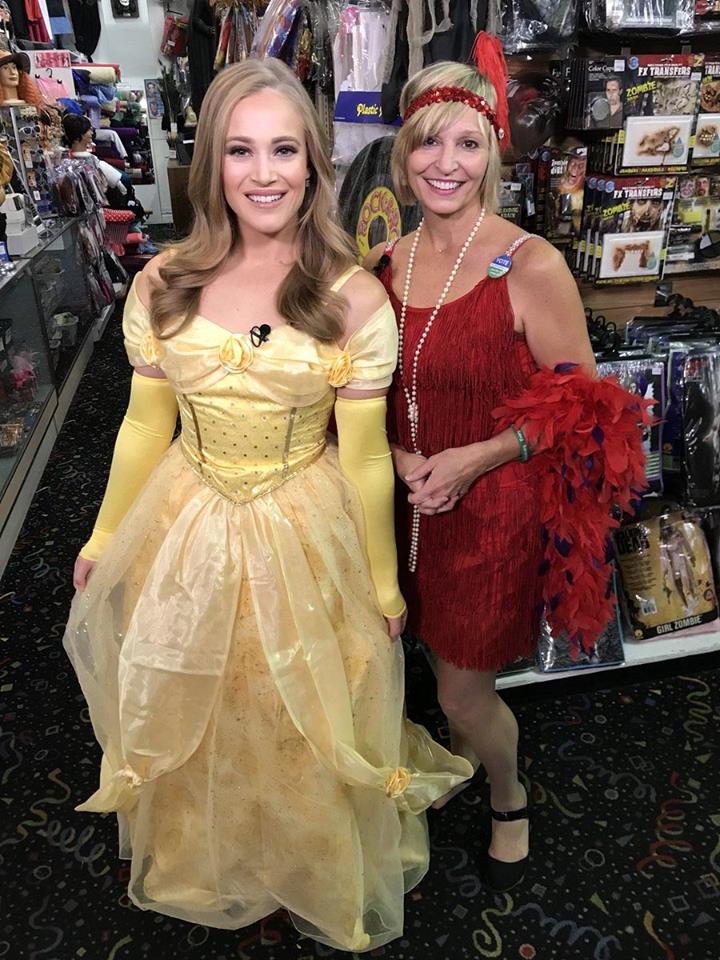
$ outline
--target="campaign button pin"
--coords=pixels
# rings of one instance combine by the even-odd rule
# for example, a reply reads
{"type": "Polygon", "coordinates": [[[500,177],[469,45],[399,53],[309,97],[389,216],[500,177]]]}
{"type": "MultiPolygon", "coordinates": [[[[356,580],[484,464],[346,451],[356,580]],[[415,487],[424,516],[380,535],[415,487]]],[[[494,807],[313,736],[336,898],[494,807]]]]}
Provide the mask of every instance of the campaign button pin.
{"type": "Polygon", "coordinates": [[[507,255],[502,255],[495,258],[488,267],[488,276],[491,278],[498,278],[508,273],[512,266],[512,258],[507,255]]]}

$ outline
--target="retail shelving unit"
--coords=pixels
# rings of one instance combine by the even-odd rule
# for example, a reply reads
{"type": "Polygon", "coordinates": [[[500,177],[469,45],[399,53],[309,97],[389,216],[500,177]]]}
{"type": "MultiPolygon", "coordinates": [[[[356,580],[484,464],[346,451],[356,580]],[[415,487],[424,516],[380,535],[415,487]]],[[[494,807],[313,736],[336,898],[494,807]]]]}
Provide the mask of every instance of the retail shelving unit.
{"type": "Polygon", "coordinates": [[[532,669],[500,676],[497,685],[499,689],[523,686],[534,683],[581,677],[593,673],[613,671],[629,667],[634,667],[701,654],[720,652],[720,626],[701,633],[687,635],[682,633],[641,641],[624,641],[625,662],[621,665],[613,665],[594,668],[590,667],[578,670],[560,671],[544,673],[532,669]]]}

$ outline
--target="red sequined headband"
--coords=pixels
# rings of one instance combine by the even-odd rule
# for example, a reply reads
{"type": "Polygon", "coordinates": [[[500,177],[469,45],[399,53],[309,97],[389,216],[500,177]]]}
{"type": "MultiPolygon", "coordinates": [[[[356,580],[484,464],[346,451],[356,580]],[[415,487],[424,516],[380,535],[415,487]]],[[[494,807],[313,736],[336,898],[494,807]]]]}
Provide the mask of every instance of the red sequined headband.
{"type": "Polygon", "coordinates": [[[495,112],[485,98],[461,87],[445,86],[432,88],[419,95],[409,104],[402,117],[403,123],[419,110],[430,105],[443,102],[457,102],[473,108],[486,117],[495,131],[499,141],[503,141],[506,136],[506,132],[500,124],[495,112]]]}

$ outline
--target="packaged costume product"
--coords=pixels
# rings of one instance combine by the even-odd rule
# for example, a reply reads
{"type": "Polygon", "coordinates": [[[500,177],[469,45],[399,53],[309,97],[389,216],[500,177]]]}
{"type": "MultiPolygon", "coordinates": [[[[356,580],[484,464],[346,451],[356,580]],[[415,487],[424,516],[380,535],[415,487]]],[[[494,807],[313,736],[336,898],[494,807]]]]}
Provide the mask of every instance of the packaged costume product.
{"type": "Polygon", "coordinates": [[[688,166],[692,133],[699,102],[703,63],[703,54],[656,54],[629,57],[627,61],[624,92],[625,128],[621,139],[622,152],[616,168],[618,173],[640,170],[661,171],[670,168],[675,172],[682,172],[688,166]]]}
{"type": "Polygon", "coordinates": [[[624,526],[614,534],[615,549],[621,574],[628,616],[636,639],[646,639],[711,622],[718,616],[718,606],[707,543],[698,518],[680,510],[624,526]]]}
{"type": "Polygon", "coordinates": [[[687,32],[692,29],[695,11],[695,0],[585,0],[584,9],[587,22],[591,30],[613,33],[635,32],[640,35],[655,31],[665,34],[687,32]]]}
{"type": "Polygon", "coordinates": [[[576,36],[578,19],[578,4],[575,0],[495,0],[490,0],[488,7],[488,31],[500,37],[507,54],[533,50],[554,49],[571,41],[576,36]]]}
{"type": "Polygon", "coordinates": [[[695,17],[692,29],[693,33],[700,33],[717,32],[720,28],[720,0],[695,0],[695,17]]]}
{"type": "Polygon", "coordinates": [[[594,277],[598,285],[611,285],[642,281],[657,281],[662,275],[667,251],[669,226],[673,205],[675,181],[667,177],[628,177],[607,180],[597,210],[597,225],[595,239],[594,277]]]}
{"type": "Polygon", "coordinates": [[[500,185],[498,200],[497,212],[502,218],[518,225],[522,224],[524,215],[525,194],[523,184],[518,181],[502,181],[500,185]]]}
{"type": "Polygon", "coordinates": [[[382,124],[381,93],[389,42],[390,15],[386,7],[380,3],[365,5],[348,3],[341,11],[339,26],[333,42],[333,57],[336,100],[334,134],[333,162],[348,166],[366,144],[387,134],[387,128],[382,124]]]}
{"type": "Polygon", "coordinates": [[[661,359],[647,355],[638,357],[598,362],[598,373],[600,377],[615,376],[621,385],[630,393],[654,402],[655,422],[644,427],[642,444],[645,455],[645,467],[648,489],[651,493],[660,494],[663,489],[662,464],[662,415],[665,408],[665,366],[661,359]]]}
{"type": "MultiPolygon", "coordinates": [[[[536,668],[543,673],[621,665],[624,661],[624,656],[620,610],[617,606],[610,621],[597,638],[592,648],[579,650],[569,641],[566,633],[562,632],[556,636],[550,628],[546,621],[542,622],[536,657],[536,668]]],[[[615,578],[613,575],[612,594],[616,594],[615,578]]]]}
{"type": "MultiPolygon", "coordinates": [[[[711,266],[708,261],[720,257],[720,235],[720,177],[694,173],[679,178],[668,255],[668,265],[675,264],[671,272],[677,272],[711,266]]],[[[711,159],[693,159],[698,167],[716,162],[711,159]]],[[[698,117],[698,129],[702,121],[698,117]]]]}
{"type": "Polygon", "coordinates": [[[720,506],[714,507],[699,508],[697,512],[701,520],[702,526],[705,533],[710,554],[714,578],[716,586],[720,585],[720,506]]]}
{"type": "Polygon", "coordinates": [[[580,57],[565,61],[565,71],[570,87],[570,98],[568,103],[567,124],[570,129],[609,130],[622,128],[624,120],[623,92],[626,64],[625,57],[613,57],[587,58],[580,57]]]}
{"type": "Polygon", "coordinates": [[[685,359],[683,367],[683,427],[684,431],[683,472],[686,497],[690,503],[701,506],[720,504],[720,345],[712,348],[701,348],[692,350],[685,359]]]}
{"type": "Polygon", "coordinates": [[[667,353],[667,391],[668,403],[665,413],[665,423],[663,435],[663,468],[666,474],[682,476],[685,451],[685,440],[684,405],[685,388],[684,384],[686,361],[694,350],[711,349],[713,345],[711,341],[699,339],[696,335],[686,334],[683,339],[682,334],[673,331],[665,337],[655,336],[654,341],[655,348],[667,353]]]}
{"type": "Polygon", "coordinates": [[[587,152],[586,148],[578,148],[572,151],[550,150],[547,197],[544,206],[545,223],[544,236],[553,244],[559,246],[570,244],[580,236],[582,218],[587,152]]]}
{"type": "Polygon", "coordinates": [[[708,53],[705,58],[700,94],[700,111],[697,119],[692,159],[694,165],[712,165],[720,163],[720,53],[708,53]]]}

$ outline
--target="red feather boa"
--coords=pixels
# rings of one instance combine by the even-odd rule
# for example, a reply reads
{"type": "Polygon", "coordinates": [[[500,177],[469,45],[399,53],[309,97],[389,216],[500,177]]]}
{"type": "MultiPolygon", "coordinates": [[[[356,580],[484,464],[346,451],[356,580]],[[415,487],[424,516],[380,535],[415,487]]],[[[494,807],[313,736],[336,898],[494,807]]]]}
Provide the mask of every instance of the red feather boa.
{"type": "Polygon", "coordinates": [[[649,409],[653,402],[628,393],[614,377],[590,379],[573,364],[561,364],[552,371],[545,369],[533,374],[523,393],[492,412],[501,431],[512,425],[521,428],[531,448],[548,462],[541,495],[541,516],[546,547],[540,572],[544,578],[545,615],[554,632],[567,631],[573,643],[589,651],[613,615],[616,600],[610,589],[611,567],[608,555],[609,532],[620,523],[612,514],[613,508],[630,513],[646,485],[641,427],[654,421],[649,409]]]}

